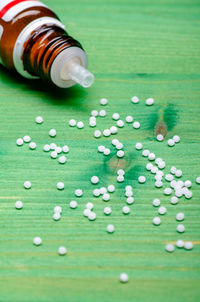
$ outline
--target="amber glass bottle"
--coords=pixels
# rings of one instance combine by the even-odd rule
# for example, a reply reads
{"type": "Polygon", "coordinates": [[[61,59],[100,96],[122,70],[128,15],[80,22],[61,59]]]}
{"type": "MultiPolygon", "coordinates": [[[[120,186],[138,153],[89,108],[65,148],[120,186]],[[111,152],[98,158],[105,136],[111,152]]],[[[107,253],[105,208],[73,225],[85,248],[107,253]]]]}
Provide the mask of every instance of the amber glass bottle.
{"type": "Polygon", "coordinates": [[[54,12],[49,9],[46,5],[39,1],[35,0],[0,0],[0,61],[7,69],[15,70],[23,76],[31,79],[40,77],[44,80],[52,82],[60,88],[70,87],[77,83],[85,87],[91,86],[94,80],[94,75],[87,70],[87,56],[80,43],[67,34],[65,27],[60,21],[54,12]]]}

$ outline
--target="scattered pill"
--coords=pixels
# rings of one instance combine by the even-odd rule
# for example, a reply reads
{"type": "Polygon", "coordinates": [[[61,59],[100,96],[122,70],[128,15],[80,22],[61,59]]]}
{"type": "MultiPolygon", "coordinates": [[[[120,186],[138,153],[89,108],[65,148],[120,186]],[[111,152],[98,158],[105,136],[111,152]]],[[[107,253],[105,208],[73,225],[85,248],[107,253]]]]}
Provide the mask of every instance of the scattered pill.
{"type": "Polygon", "coordinates": [[[89,121],[90,128],[91,127],[95,127],[96,125],[96,118],[95,117],[91,117],[89,121]]]}
{"type": "Polygon", "coordinates": [[[133,121],[133,117],[131,116],[126,116],[125,120],[126,120],[127,123],[132,123],[133,121]]]}
{"type": "Polygon", "coordinates": [[[125,173],[126,172],[122,169],[118,169],[117,172],[118,175],[122,175],[122,177],[125,173]]]}
{"type": "Polygon", "coordinates": [[[105,117],[106,115],[106,111],[104,110],[100,110],[99,115],[101,117],[105,117]]]}
{"type": "Polygon", "coordinates": [[[113,185],[109,185],[107,188],[108,192],[113,193],[115,190],[115,186],[113,185]]]}
{"type": "Polygon", "coordinates": [[[105,147],[103,145],[99,145],[98,147],[98,151],[101,153],[103,153],[105,151],[105,147]]]}
{"type": "Polygon", "coordinates": [[[50,157],[54,159],[57,158],[57,154],[58,155],[56,151],[52,151],[50,155],[52,156],[50,157]]]}
{"type": "Polygon", "coordinates": [[[172,166],[170,170],[171,175],[172,174],[175,174],[176,170],[177,170],[176,167],[172,166]]]}
{"type": "Polygon", "coordinates": [[[66,145],[65,144],[62,148],[62,150],[64,153],[68,153],[69,151],[69,147],[66,145]]]}
{"type": "Polygon", "coordinates": [[[33,244],[37,246],[41,245],[42,243],[42,239],[39,237],[35,237],[33,240],[33,244]]]}
{"type": "Polygon", "coordinates": [[[142,143],[138,142],[138,144],[137,142],[135,146],[136,150],[141,150],[143,147],[142,143]]]}
{"type": "Polygon", "coordinates": [[[182,212],[178,213],[177,212],[176,219],[177,221],[181,221],[184,220],[184,213],[180,213],[182,212]]]}
{"type": "Polygon", "coordinates": [[[31,141],[31,137],[27,135],[23,137],[23,141],[26,143],[30,142],[31,141]]]}
{"type": "Polygon", "coordinates": [[[117,150],[117,156],[120,158],[124,156],[124,151],[123,150],[119,150],[118,152],[117,150]]]}
{"type": "Polygon", "coordinates": [[[125,273],[121,273],[120,276],[120,282],[124,283],[128,282],[129,278],[127,274],[125,273]]]}
{"type": "Polygon", "coordinates": [[[180,141],[180,137],[178,135],[174,135],[173,138],[173,139],[175,143],[179,143],[180,141]]]}
{"type": "Polygon", "coordinates": [[[157,141],[163,141],[164,138],[162,134],[158,134],[156,137],[157,141]]]}
{"type": "Polygon", "coordinates": [[[184,183],[184,186],[189,188],[193,185],[192,184],[190,180],[186,180],[184,183]]]}
{"type": "Polygon", "coordinates": [[[143,150],[142,154],[145,158],[146,157],[150,154],[150,151],[146,149],[144,150],[143,150]]]}
{"type": "Polygon", "coordinates": [[[95,117],[98,116],[98,111],[96,110],[92,110],[91,113],[91,115],[95,117]]]}
{"type": "Polygon", "coordinates": [[[88,219],[91,220],[95,220],[96,218],[96,213],[91,211],[90,212],[88,215],[88,219]]]}
{"type": "Polygon", "coordinates": [[[168,244],[165,246],[165,250],[168,252],[173,252],[175,249],[173,244],[168,244]]]}
{"type": "Polygon", "coordinates": [[[66,156],[63,155],[58,158],[58,162],[61,164],[64,164],[67,160],[66,156]]]}
{"type": "Polygon", "coordinates": [[[118,175],[117,178],[118,183],[119,182],[123,182],[124,180],[124,176],[122,175],[118,175]]]}
{"type": "Polygon", "coordinates": [[[166,213],[167,211],[167,210],[164,206],[160,206],[158,209],[158,213],[162,215],[166,213]]]}
{"type": "Polygon", "coordinates": [[[200,176],[196,178],[196,183],[199,184],[200,184],[200,176]]]}
{"type": "Polygon", "coordinates": [[[23,208],[23,204],[22,201],[16,201],[15,206],[16,209],[22,209],[23,208]]]}
{"type": "Polygon", "coordinates": [[[98,138],[101,137],[101,131],[99,130],[95,130],[94,133],[94,137],[98,138]]]}
{"type": "Polygon", "coordinates": [[[93,195],[96,197],[100,196],[101,193],[99,189],[94,189],[93,191],[93,195]]]}
{"type": "Polygon", "coordinates": [[[169,147],[170,146],[171,147],[175,145],[175,143],[173,139],[169,139],[167,142],[169,147]]]}
{"type": "Polygon", "coordinates": [[[106,229],[108,233],[113,233],[115,229],[114,226],[115,225],[110,224],[108,225],[107,225],[106,229]]]}
{"type": "Polygon", "coordinates": [[[84,123],[82,121],[78,121],[80,122],[77,122],[77,128],[80,129],[84,128],[84,123]]]}
{"type": "Polygon", "coordinates": [[[150,153],[148,156],[148,159],[151,161],[155,160],[155,156],[156,157],[154,153],[150,153]]]}
{"type": "Polygon", "coordinates": [[[117,139],[113,139],[112,141],[112,145],[115,146],[119,143],[119,140],[117,139]]]}
{"type": "Polygon", "coordinates": [[[72,202],[71,200],[69,204],[72,209],[75,209],[77,206],[78,205],[76,201],[72,200],[72,202]]]}
{"type": "Polygon", "coordinates": [[[133,128],[138,129],[140,128],[140,123],[137,121],[136,120],[133,124],[133,128]]]}
{"type": "Polygon", "coordinates": [[[127,197],[131,197],[133,194],[134,193],[130,190],[127,190],[125,193],[126,198],[127,197]]]}
{"type": "Polygon", "coordinates": [[[54,129],[50,129],[49,134],[49,136],[54,137],[56,136],[56,130],[54,129]]]}
{"type": "Polygon", "coordinates": [[[163,182],[159,180],[158,179],[155,183],[155,187],[159,188],[163,186],[163,182]]]}
{"type": "Polygon", "coordinates": [[[175,173],[176,178],[177,177],[181,177],[182,175],[182,170],[178,169],[180,170],[176,170],[175,173]]]}
{"type": "Polygon", "coordinates": [[[83,193],[82,189],[76,189],[74,193],[77,197],[81,197],[83,194],[83,193]]]}
{"type": "Polygon", "coordinates": [[[44,144],[43,150],[46,152],[50,151],[50,145],[46,144],[45,146],[44,144]]]}
{"type": "Polygon", "coordinates": [[[118,120],[117,122],[117,126],[121,128],[122,127],[124,127],[124,122],[122,120],[118,120]]]}
{"type": "Polygon", "coordinates": [[[109,129],[105,129],[103,132],[103,135],[107,137],[111,135],[111,133],[109,129]]]}
{"type": "Polygon", "coordinates": [[[89,213],[90,215],[91,210],[87,208],[85,210],[84,208],[83,215],[86,217],[88,217],[89,213]]]}
{"type": "Polygon", "coordinates": [[[156,208],[157,207],[160,205],[160,200],[157,198],[153,200],[153,204],[156,208]]]}
{"type": "Polygon", "coordinates": [[[64,189],[64,183],[62,182],[58,182],[57,185],[57,189],[61,190],[64,189]]]}
{"type": "Polygon", "coordinates": [[[34,142],[30,142],[29,144],[29,148],[32,150],[36,149],[36,143],[34,142]]]}
{"type": "Polygon", "coordinates": [[[172,196],[170,201],[172,205],[173,204],[177,204],[178,203],[178,199],[177,196],[172,196]]]}
{"type": "Polygon", "coordinates": [[[18,138],[16,141],[16,143],[18,146],[22,146],[24,141],[23,140],[22,138],[18,138]]]}
{"type": "Polygon", "coordinates": [[[164,169],[166,165],[164,161],[162,161],[158,163],[158,167],[161,169],[164,169]]]}
{"type": "Polygon", "coordinates": [[[145,103],[147,103],[145,104],[149,106],[153,105],[154,101],[154,99],[152,98],[148,98],[145,103]]]}
{"type": "Polygon", "coordinates": [[[91,178],[91,182],[92,184],[96,184],[99,183],[99,178],[96,176],[92,176],[91,178]]]}
{"type": "Polygon", "coordinates": [[[184,241],[182,240],[178,240],[176,241],[176,245],[179,249],[180,248],[184,247],[184,241]]]}
{"type": "Polygon", "coordinates": [[[166,195],[170,195],[172,193],[172,189],[170,188],[165,188],[164,191],[165,196],[166,195]]]}
{"type": "Polygon", "coordinates": [[[125,206],[122,208],[122,212],[125,214],[129,214],[130,212],[130,207],[129,206],[125,206]]]}
{"type": "Polygon", "coordinates": [[[104,106],[107,105],[108,101],[106,98],[101,98],[100,100],[100,104],[104,106]]]}
{"type": "Polygon", "coordinates": [[[56,146],[55,150],[59,155],[62,151],[62,148],[58,146],[56,146]]]}
{"type": "Polygon", "coordinates": [[[24,188],[26,189],[30,189],[31,187],[31,182],[29,181],[25,181],[24,184],[24,188]]]}
{"type": "Polygon", "coordinates": [[[105,207],[104,210],[104,214],[106,215],[110,215],[112,211],[110,207],[105,207]]]}
{"type": "Polygon", "coordinates": [[[161,221],[160,217],[154,217],[153,220],[153,224],[156,225],[160,225],[161,221]]]}
{"type": "Polygon", "coordinates": [[[56,144],[54,143],[50,143],[50,148],[51,150],[55,150],[56,146],[56,144]]]}
{"type": "Polygon", "coordinates": [[[110,128],[110,132],[111,134],[115,134],[119,131],[118,130],[116,126],[111,126],[110,128]]]}
{"type": "Polygon", "coordinates": [[[110,153],[111,152],[109,148],[105,148],[104,153],[103,151],[104,155],[108,156],[110,153]]]}
{"type": "Polygon", "coordinates": [[[60,206],[55,206],[54,209],[54,213],[62,213],[62,207],[60,206]]]}
{"type": "Polygon", "coordinates": [[[141,183],[145,183],[146,181],[146,177],[144,176],[139,176],[138,178],[138,182],[141,183]]]}
{"type": "Polygon", "coordinates": [[[112,119],[117,120],[121,117],[120,116],[118,113],[114,113],[112,116],[112,119]]]}
{"type": "Polygon", "coordinates": [[[53,215],[53,219],[56,221],[60,220],[61,218],[61,216],[59,212],[55,212],[53,215]]]}
{"type": "Polygon", "coordinates": [[[66,254],[67,253],[67,249],[63,246],[60,246],[58,249],[58,254],[62,256],[66,254]]]}
{"type": "Polygon", "coordinates": [[[166,174],[165,177],[166,180],[171,182],[173,179],[173,175],[171,174],[166,174]]]}
{"type": "Polygon", "coordinates": [[[103,194],[102,199],[105,201],[109,201],[110,199],[110,195],[108,193],[104,193],[106,194],[103,194]]]}
{"type": "Polygon", "coordinates": [[[139,98],[137,96],[133,96],[131,99],[131,102],[135,104],[139,102],[139,98]]]}
{"type": "Polygon", "coordinates": [[[150,171],[152,169],[153,165],[152,163],[147,163],[146,168],[146,169],[150,171]]]}
{"type": "Polygon", "coordinates": [[[155,166],[154,165],[151,169],[151,173],[154,174],[156,174],[158,172],[158,168],[155,166]]]}
{"type": "Polygon", "coordinates": [[[76,120],[74,119],[70,119],[69,122],[69,126],[73,127],[76,126],[76,120]]]}
{"type": "Polygon", "coordinates": [[[126,200],[127,204],[129,204],[129,205],[134,203],[134,198],[131,196],[129,196],[129,198],[128,196],[126,200]]]}
{"type": "Polygon", "coordinates": [[[189,250],[193,248],[193,243],[189,241],[186,241],[184,244],[184,248],[187,250],[189,250]]]}
{"type": "Polygon", "coordinates": [[[39,116],[38,115],[35,119],[35,121],[38,125],[39,124],[43,123],[43,117],[39,116]]]}
{"type": "Polygon", "coordinates": [[[185,230],[185,228],[183,224],[178,224],[177,228],[176,229],[178,232],[183,233],[185,230]]]}
{"type": "Polygon", "coordinates": [[[86,208],[92,210],[94,208],[94,204],[90,202],[89,201],[86,205],[86,208]]]}

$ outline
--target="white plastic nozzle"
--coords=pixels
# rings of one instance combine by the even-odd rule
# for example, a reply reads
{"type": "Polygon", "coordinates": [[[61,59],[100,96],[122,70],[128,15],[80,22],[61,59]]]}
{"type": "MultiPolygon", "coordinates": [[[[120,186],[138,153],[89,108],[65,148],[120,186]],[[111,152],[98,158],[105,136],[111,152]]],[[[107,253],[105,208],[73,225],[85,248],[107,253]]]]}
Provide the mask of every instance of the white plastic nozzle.
{"type": "Polygon", "coordinates": [[[78,64],[74,62],[70,62],[72,63],[68,65],[69,67],[67,73],[68,76],[74,81],[82,86],[82,87],[87,88],[91,86],[93,84],[94,80],[94,75],[85,68],[79,64],[78,64]]]}

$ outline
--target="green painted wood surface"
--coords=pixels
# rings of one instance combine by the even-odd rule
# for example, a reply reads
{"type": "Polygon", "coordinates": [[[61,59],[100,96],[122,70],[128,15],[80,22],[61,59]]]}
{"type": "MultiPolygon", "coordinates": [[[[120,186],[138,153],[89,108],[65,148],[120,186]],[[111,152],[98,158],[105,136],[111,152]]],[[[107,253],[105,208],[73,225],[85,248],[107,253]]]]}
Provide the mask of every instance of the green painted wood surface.
{"type": "Polygon", "coordinates": [[[94,86],[87,90],[78,87],[63,91],[47,89],[42,83],[28,81],[11,75],[0,67],[0,251],[0,302],[44,301],[87,302],[93,301],[114,302],[127,302],[131,301],[144,302],[196,302],[200,300],[199,282],[200,278],[199,214],[200,206],[199,186],[194,181],[200,173],[199,160],[200,146],[199,126],[200,106],[200,91],[199,20],[200,4],[198,0],[151,0],[94,0],[57,1],[45,0],[47,4],[55,10],[67,27],[70,34],[82,42],[89,56],[89,66],[97,78],[94,86]],[[125,144],[127,167],[126,184],[133,184],[135,203],[131,207],[131,214],[125,217],[120,213],[125,201],[123,190],[124,184],[116,185],[117,191],[113,194],[110,203],[114,213],[109,217],[104,217],[103,210],[106,203],[92,197],[92,186],[89,182],[90,177],[96,173],[101,177],[101,185],[115,183],[116,177],[110,167],[113,160],[96,153],[97,144],[109,144],[110,138],[98,140],[93,139],[93,129],[86,126],[84,130],[71,129],[67,125],[68,119],[73,118],[87,122],[89,113],[93,109],[99,110],[98,102],[101,97],[107,97],[110,104],[106,107],[107,117],[98,121],[100,130],[111,125],[111,116],[113,112],[119,112],[123,119],[128,113],[141,122],[141,129],[136,131],[129,126],[119,130],[118,138],[125,144]],[[189,200],[181,199],[177,206],[169,205],[169,197],[164,196],[161,190],[154,188],[153,176],[145,171],[146,160],[135,151],[134,146],[137,141],[143,141],[144,147],[150,149],[167,162],[166,172],[172,164],[183,170],[183,180],[192,179],[193,198],[189,200]],[[42,145],[53,141],[59,144],[67,143],[70,147],[67,165],[61,166],[42,151],[42,145]],[[168,130],[167,139],[178,133],[182,142],[171,149],[164,143],[155,142],[154,127],[160,119],[167,123],[168,130]],[[177,250],[172,255],[165,252],[164,247],[167,242],[174,242],[180,238],[193,241],[195,245],[193,251],[177,250]],[[152,206],[152,198],[161,198],[162,203],[169,209],[160,227],[154,227],[151,222],[157,211],[152,206]],[[18,149],[15,144],[16,138],[28,134],[37,144],[37,151],[29,151],[27,146],[18,149]],[[90,222],[81,215],[87,201],[94,201],[97,218],[96,222],[90,222]],[[69,202],[73,197],[73,190],[78,187],[84,188],[84,195],[79,202],[79,207],[75,210],[69,210],[69,202]],[[181,235],[176,233],[175,213],[184,211],[186,232],[181,235]],[[61,205],[63,209],[63,216],[60,222],[52,221],[52,210],[55,205],[61,205]],[[119,274],[124,271],[128,273],[130,280],[127,284],[119,284],[119,274]],[[57,248],[64,244],[68,249],[68,254],[64,257],[57,256],[57,248]],[[109,236],[105,231],[107,223],[114,223],[116,230],[115,234],[109,236]],[[143,106],[146,97],[155,97],[155,105],[150,108],[143,106]],[[32,246],[33,236],[41,236],[44,244],[39,247],[32,246]],[[19,199],[25,203],[22,211],[14,210],[14,202],[19,199]],[[139,185],[136,178],[142,173],[147,177],[146,185],[139,185]],[[64,181],[66,186],[64,192],[58,192],[55,185],[59,181],[64,181]],[[24,191],[23,182],[28,179],[32,181],[32,190],[24,191]],[[38,114],[44,116],[44,124],[36,125],[33,121],[38,114]],[[48,134],[49,129],[54,127],[57,131],[56,139],[49,139],[48,134]],[[136,105],[130,104],[130,98],[136,94],[142,101],[136,105]]]}

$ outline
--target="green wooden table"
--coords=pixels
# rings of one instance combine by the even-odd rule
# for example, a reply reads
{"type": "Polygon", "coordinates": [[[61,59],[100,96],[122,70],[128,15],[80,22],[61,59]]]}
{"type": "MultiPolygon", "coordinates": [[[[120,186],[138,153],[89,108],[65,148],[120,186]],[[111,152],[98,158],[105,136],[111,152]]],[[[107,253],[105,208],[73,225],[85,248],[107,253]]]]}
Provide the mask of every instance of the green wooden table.
{"type": "Polygon", "coordinates": [[[82,42],[89,56],[89,66],[96,78],[95,84],[88,91],[78,87],[61,91],[48,89],[40,82],[32,82],[12,75],[0,67],[0,302],[27,302],[44,301],[87,302],[91,301],[116,302],[176,302],[196,302],[200,300],[199,284],[200,280],[199,212],[200,208],[200,198],[199,187],[194,180],[200,173],[199,161],[200,145],[199,127],[200,105],[200,62],[199,21],[200,5],[199,0],[98,0],[94,1],[90,0],[45,0],[47,4],[57,13],[65,24],[70,34],[82,42]],[[87,126],[88,117],[91,110],[100,108],[99,101],[100,97],[108,97],[109,103],[106,108],[107,117],[98,120],[100,130],[110,126],[112,113],[119,112],[123,120],[128,113],[141,122],[141,130],[135,130],[129,125],[119,130],[117,138],[124,143],[126,155],[122,163],[125,167],[126,175],[124,184],[117,184],[115,170],[116,160],[112,153],[108,158],[96,152],[98,144],[110,145],[110,138],[93,139],[93,129],[87,126]],[[163,195],[163,189],[155,189],[153,177],[144,169],[147,162],[135,148],[136,141],[141,141],[144,146],[166,161],[166,173],[173,164],[183,171],[183,180],[191,179],[193,195],[192,199],[181,198],[178,205],[172,206],[169,201],[170,197],[163,195]],[[116,184],[116,191],[111,197],[111,202],[105,203],[92,197],[91,175],[97,175],[101,178],[100,187],[112,183],[116,184]],[[61,166],[42,150],[44,144],[55,141],[59,145],[68,144],[70,148],[67,164],[61,166]],[[125,202],[123,187],[128,184],[133,184],[135,201],[128,216],[122,215],[121,209],[125,202]],[[194,249],[190,251],[176,249],[174,253],[168,254],[164,249],[166,243],[170,242],[174,243],[180,238],[193,241],[194,249]],[[152,219],[158,212],[152,205],[153,198],[160,198],[162,203],[168,210],[159,227],[153,226],[152,219]],[[15,145],[16,139],[27,134],[37,143],[37,150],[29,151],[27,144],[20,148],[15,145]],[[97,219],[93,222],[88,221],[82,214],[85,204],[90,201],[94,203],[97,219]],[[168,132],[165,141],[161,143],[155,141],[155,127],[161,122],[165,123],[168,132]],[[186,217],[184,223],[187,231],[183,234],[177,234],[175,216],[177,212],[184,212],[186,217]],[[84,196],[78,200],[79,205],[76,210],[69,209],[69,201],[74,198],[73,190],[79,187],[84,190],[84,196]],[[68,128],[68,120],[71,118],[84,121],[86,125],[83,130],[68,128]],[[52,218],[54,205],[61,205],[63,209],[62,219],[56,223],[52,218]],[[167,145],[167,140],[175,134],[181,135],[181,142],[171,149],[167,145]],[[121,272],[128,273],[130,280],[127,284],[121,284],[118,279],[121,272]],[[65,257],[58,256],[57,250],[62,244],[68,248],[68,253],[65,257]],[[103,208],[110,203],[113,211],[110,217],[104,217],[103,208]],[[36,235],[43,239],[43,244],[36,248],[31,242],[36,235]],[[151,107],[144,106],[144,100],[148,97],[154,97],[156,103],[151,107]],[[112,235],[106,234],[106,225],[113,222],[116,230],[112,235]],[[57,181],[64,181],[66,189],[61,192],[55,189],[57,181]],[[19,212],[14,207],[15,201],[21,199],[25,205],[19,212]],[[57,133],[55,140],[48,137],[48,130],[56,127],[57,133]],[[138,184],[137,177],[142,174],[148,178],[145,185],[138,184]],[[34,118],[41,114],[44,119],[43,125],[35,125],[34,118]],[[134,94],[140,98],[140,103],[136,105],[131,104],[130,99],[134,94]],[[26,179],[32,182],[31,190],[25,190],[22,185],[26,179]]]}

